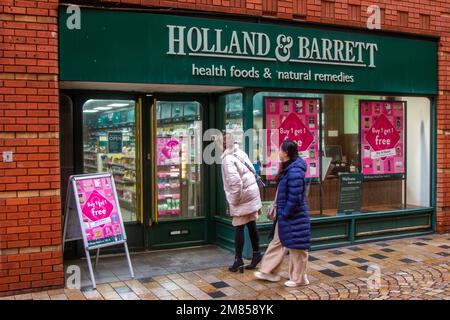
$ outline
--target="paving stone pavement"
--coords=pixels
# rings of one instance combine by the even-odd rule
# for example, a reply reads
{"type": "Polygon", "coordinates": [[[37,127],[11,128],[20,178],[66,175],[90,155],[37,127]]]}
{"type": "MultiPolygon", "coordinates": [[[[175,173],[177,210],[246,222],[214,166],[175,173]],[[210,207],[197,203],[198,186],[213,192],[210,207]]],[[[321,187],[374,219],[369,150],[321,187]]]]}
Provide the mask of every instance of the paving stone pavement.
{"type": "MultiPolygon", "coordinates": [[[[183,264],[178,266],[180,271],[170,272],[174,267],[170,264],[163,266],[152,276],[147,276],[152,268],[137,274],[136,279],[122,279],[113,273],[112,281],[106,281],[97,285],[97,291],[86,285],[79,290],[69,289],[59,289],[0,298],[0,300],[157,300],[200,300],[219,299],[245,300],[346,299],[401,300],[405,299],[418,300],[450,300],[450,234],[443,234],[356,245],[330,250],[311,251],[307,272],[311,285],[295,288],[288,288],[283,285],[285,279],[276,284],[255,279],[252,271],[246,271],[242,274],[228,272],[224,261],[220,262],[207,260],[222,259],[233,256],[215,247],[173,251],[158,254],[159,261],[169,260],[175,255],[182,258],[170,262],[178,265],[180,260],[185,262],[187,267],[183,271],[183,264]],[[189,264],[189,259],[200,259],[202,264],[189,264]],[[376,281],[378,273],[380,281],[376,281]]],[[[279,274],[287,279],[287,256],[279,274]]],[[[158,261],[153,255],[151,260],[155,269],[158,261]]],[[[144,265],[147,254],[132,259],[141,258],[144,265]]],[[[104,272],[111,271],[105,268],[104,272]]]]}

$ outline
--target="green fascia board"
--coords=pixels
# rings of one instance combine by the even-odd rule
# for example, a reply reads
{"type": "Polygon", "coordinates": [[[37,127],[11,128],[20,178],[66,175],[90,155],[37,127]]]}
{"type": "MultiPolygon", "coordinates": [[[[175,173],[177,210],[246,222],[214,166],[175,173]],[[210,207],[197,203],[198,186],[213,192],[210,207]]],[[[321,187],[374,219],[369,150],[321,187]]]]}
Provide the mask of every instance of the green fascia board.
{"type": "Polygon", "coordinates": [[[297,89],[304,90],[326,90],[352,92],[399,93],[414,95],[437,95],[437,40],[376,33],[364,31],[349,31],[300,25],[296,26],[265,23],[256,23],[231,20],[139,12],[83,8],[81,14],[81,29],[69,29],[66,24],[71,15],[66,12],[66,7],[61,6],[59,13],[59,58],[60,81],[69,81],[206,85],[225,86],[297,89]],[[212,69],[218,67],[225,69],[225,75],[199,75],[194,67],[212,69]],[[258,77],[254,74],[245,78],[232,73],[231,68],[238,70],[249,70],[258,71],[258,77]],[[311,71],[312,79],[293,80],[291,76],[284,78],[284,73],[307,74],[311,71]],[[271,78],[263,77],[266,70],[270,71],[271,78]],[[323,77],[315,75],[336,75],[336,77],[323,77]],[[279,43],[285,47],[280,52],[279,43]],[[188,48],[188,38],[192,40],[188,48]]]}

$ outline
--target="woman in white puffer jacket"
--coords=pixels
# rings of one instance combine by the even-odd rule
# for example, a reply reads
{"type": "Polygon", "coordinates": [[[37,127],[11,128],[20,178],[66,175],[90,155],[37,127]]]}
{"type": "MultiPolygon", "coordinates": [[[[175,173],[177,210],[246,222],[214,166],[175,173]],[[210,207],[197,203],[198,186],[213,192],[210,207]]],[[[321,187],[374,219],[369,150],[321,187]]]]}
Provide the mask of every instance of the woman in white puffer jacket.
{"type": "Polygon", "coordinates": [[[230,215],[233,218],[232,223],[235,228],[235,260],[233,265],[229,267],[230,272],[243,271],[244,264],[242,258],[242,254],[244,243],[244,229],[246,225],[248,229],[253,251],[253,255],[251,263],[245,267],[248,269],[254,269],[262,258],[259,247],[259,238],[256,225],[256,220],[258,217],[258,213],[262,206],[259,189],[255,176],[255,170],[246,153],[239,149],[238,144],[234,143],[233,135],[226,133],[223,145],[224,150],[221,158],[222,162],[222,172],[223,184],[230,215]]]}

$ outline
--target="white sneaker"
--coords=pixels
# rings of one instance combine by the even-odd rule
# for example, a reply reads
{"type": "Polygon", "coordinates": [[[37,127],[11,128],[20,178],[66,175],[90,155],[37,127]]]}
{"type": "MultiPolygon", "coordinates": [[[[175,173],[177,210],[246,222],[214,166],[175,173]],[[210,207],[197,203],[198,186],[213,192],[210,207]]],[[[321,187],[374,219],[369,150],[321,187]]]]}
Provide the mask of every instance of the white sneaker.
{"type": "Polygon", "coordinates": [[[300,285],[295,282],[291,280],[289,280],[287,281],[283,284],[287,287],[297,287],[300,285]]]}
{"type": "Polygon", "coordinates": [[[255,277],[259,279],[273,282],[277,282],[281,280],[280,276],[276,275],[263,273],[259,271],[255,272],[254,273],[255,277]]]}
{"type": "Polygon", "coordinates": [[[293,287],[304,286],[309,285],[309,281],[306,274],[303,277],[303,281],[301,283],[297,283],[291,280],[285,282],[284,285],[288,287],[293,287]]]}

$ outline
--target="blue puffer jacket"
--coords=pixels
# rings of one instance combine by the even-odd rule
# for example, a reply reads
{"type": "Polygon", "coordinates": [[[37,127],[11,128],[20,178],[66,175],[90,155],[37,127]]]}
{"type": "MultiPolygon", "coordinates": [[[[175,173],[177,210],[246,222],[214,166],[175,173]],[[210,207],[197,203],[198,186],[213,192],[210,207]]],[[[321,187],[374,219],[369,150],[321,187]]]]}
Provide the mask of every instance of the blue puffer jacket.
{"type": "Polygon", "coordinates": [[[277,214],[277,221],[279,237],[284,247],[292,249],[310,249],[310,223],[309,210],[305,199],[306,185],[305,175],[307,167],[306,162],[300,157],[285,169],[284,175],[280,179],[278,187],[278,195],[276,200],[277,214]]]}

